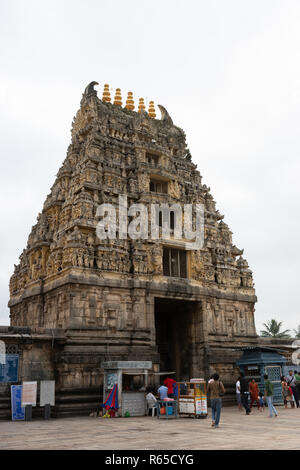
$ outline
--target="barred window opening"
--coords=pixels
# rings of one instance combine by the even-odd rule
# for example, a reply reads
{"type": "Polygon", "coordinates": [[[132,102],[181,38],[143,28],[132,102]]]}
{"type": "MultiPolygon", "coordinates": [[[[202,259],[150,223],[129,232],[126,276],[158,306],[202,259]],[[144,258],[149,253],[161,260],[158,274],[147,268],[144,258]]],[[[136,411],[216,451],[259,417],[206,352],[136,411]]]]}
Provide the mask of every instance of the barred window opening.
{"type": "Polygon", "coordinates": [[[177,277],[186,278],[187,276],[187,258],[186,260],[187,255],[185,251],[179,249],[163,247],[163,272],[165,276],[177,277]]]}

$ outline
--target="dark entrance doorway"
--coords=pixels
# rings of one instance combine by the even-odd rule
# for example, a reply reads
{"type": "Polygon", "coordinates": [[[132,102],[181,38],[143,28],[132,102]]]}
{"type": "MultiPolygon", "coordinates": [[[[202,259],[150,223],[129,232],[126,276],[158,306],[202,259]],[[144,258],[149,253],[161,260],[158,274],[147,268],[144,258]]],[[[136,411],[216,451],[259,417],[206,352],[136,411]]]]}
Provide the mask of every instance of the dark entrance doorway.
{"type": "Polygon", "coordinates": [[[166,298],[155,298],[155,315],[156,343],[160,357],[160,371],[176,371],[176,380],[183,380],[191,378],[196,371],[193,365],[193,360],[197,353],[197,338],[199,338],[201,326],[201,302],[179,300],[175,300],[166,298]]]}

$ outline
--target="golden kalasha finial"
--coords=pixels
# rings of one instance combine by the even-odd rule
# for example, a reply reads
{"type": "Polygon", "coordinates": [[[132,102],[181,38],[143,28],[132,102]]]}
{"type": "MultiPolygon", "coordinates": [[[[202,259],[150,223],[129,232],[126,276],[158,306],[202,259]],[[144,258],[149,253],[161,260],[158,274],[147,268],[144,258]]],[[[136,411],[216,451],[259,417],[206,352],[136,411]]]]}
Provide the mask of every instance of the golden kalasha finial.
{"type": "Polygon", "coordinates": [[[149,106],[148,113],[151,118],[155,118],[156,116],[154,104],[154,101],[150,101],[149,104],[149,106]]]}
{"type": "Polygon", "coordinates": [[[135,107],[133,98],[133,94],[132,92],[128,92],[127,100],[126,103],[125,108],[130,110],[134,110],[135,107]]]}
{"type": "Polygon", "coordinates": [[[139,100],[138,112],[144,111],[146,109],[145,107],[144,100],[145,99],[141,98],[139,100]]]}
{"type": "Polygon", "coordinates": [[[104,88],[103,94],[102,101],[111,102],[111,97],[109,89],[109,85],[105,83],[104,88]]]}
{"type": "Polygon", "coordinates": [[[114,101],[114,105],[117,105],[122,106],[122,105],[121,89],[117,88],[115,94],[114,101]]]}

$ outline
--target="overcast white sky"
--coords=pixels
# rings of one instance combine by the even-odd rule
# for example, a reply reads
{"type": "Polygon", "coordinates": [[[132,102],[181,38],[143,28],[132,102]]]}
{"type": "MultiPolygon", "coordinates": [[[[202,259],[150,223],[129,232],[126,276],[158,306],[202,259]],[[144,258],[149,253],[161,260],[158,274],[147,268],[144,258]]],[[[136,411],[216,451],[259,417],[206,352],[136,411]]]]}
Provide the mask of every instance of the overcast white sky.
{"type": "Polygon", "coordinates": [[[168,0],[0,0],[0,133],[1,143],[0,202],[1,227],[0,240],[0,325],[9,324],[8,299],[8,284],[13,268],[27,242],[27,238],[65,156],[70,140],[71,123],[86,85],[94,80],[99,82],[98,94],[101,98],[104,83],[109,83],[112,88],[120,87],[124,98],[128,90],[132,90],[136,99],[140,96],[164,105],[177,125],[185,130],[192,157],[216,201],[219,209],[233,233],[234,244],[245,249],[244,255],[253,271],[258,300],[255,314],[257,330],[261,331],[262,323],[272,318],[283,321],[283,328],[295,328],[300,324],[299,299],[300,288],[299,275],[300,259],[298,243],[300,226],[299,141],[300,117],[300,2],[296,0],[188,0],[184,1],[168,0]]]}

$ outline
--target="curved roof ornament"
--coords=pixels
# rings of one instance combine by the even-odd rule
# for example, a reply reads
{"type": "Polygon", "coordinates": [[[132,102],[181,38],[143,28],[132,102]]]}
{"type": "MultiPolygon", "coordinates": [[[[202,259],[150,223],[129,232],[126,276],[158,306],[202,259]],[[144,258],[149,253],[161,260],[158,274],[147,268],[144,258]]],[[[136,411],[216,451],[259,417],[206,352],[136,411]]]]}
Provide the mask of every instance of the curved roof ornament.
{"type": "Polygon", "coordinates": [[[92,81],[85,89],[84,94],[85,96],[92,95],[97,95],[97,92],[94,88],[95,85],[99,85],[99,83],[95,81],[92,81]]]}
{"type": "Polygon", "coordinates": [[[173,126],[173,122],[168,112],[162,105],[158,104],[159,110],[160,108],[161,116],[161,120],[166,124],[170,126],[173,126]]]}

